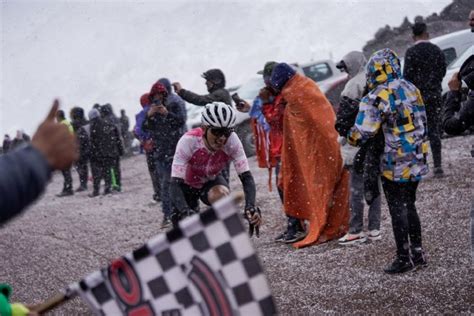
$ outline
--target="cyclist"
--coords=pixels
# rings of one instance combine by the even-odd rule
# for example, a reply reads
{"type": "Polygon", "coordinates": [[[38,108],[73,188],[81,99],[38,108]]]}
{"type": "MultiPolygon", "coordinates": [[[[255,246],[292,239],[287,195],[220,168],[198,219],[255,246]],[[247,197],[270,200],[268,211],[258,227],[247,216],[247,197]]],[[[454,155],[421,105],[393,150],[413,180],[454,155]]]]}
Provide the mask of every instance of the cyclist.
{"type": "Polygon", "coordinates": [[[174,226],[183,218],[199,211],[199,200],[206,204],[210,205],[221,198],[230,194],[229,184],[220,173],[230,161],[232,161],[242,183],[245,196],[245,210],[244,215],[249,222],[251,235],[254,227],[258,229],[261,223],[261,216],[260,211],[255,205],[256,188],[242,144],[233,129],[235,125],[236,115],[235,111],[231,106],[221,102],[213,102],[206,105],[201,117],[202,127],[188,131],[178,142],[172,166],[171,192],[173,208],[173,213],[171,217],[174,226]]]}

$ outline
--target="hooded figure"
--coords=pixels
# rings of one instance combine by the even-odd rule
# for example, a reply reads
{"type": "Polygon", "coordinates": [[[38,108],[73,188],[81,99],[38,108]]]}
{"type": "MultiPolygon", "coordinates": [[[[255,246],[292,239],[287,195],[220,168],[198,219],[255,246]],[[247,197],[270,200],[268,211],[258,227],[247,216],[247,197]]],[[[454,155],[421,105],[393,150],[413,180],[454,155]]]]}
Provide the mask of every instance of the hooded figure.
{"type": "Polygon", "coordinates": [[[384,151],[381,160],[382,184],[392,220],[392,224],[397,248],[397,258],[383,270],[387,273],[403,273],[411,270],[418,265],[422,266],[427,265],[422,247],[420,222],[415,205],[418,184],[422,177],[428,173],[427,154],[428,150],[425,106],[419,90],[410,82],[402,79],[399,58],[392,50],[386,48],[375,53],[368,62],[366,74],[368,88],[370,92],[361,100],[355,125],[349,131],[347,139],[351,144],[359,145],[375,135],[382,129],[385,141],[384,151]]]}
{"type": "Polygon", "coordinates": [[[373,139],[367,142],[360,148],[352,146],[345,141],[347,133],[354,124],[359,108],[359,103],[363,96],[367,94],[366,87],[365,66],[367,61],[362,52],[352,51],[343,57],[336,67],[348,73],[350,79],[341,95],[341,99],[337,114],[336,129],[340,135],[341,150],[346,168],[350,171],[350,208],[351,212],[349,232],[338,241],[342,245],[347,245],[365,242],[368,238],[373,241],[381,239],[380,228],[381,200],[379,186],[380,179],[379,164],[379,157],[383,150],[383,137],[381,132],[373,139]],[[364,195],[369,206],[368,215],[368,236],[363,231],[364,195]]]}
{"type": "Polygon", "coordinates": [[[343,163],[337,138],[337,133],[334,128],[335,120],[335,114],[331,105],[314,81],[296,73],[287,63],[279,63],[273,70],[270,82],[273,89],[281,92],[281,96],[287,101],[283,118],[283,141],[281,161],[281,184],[284,195],[284,207],[286,215],[309,221],[309,231],[305,239],[293,244],[294,248],[299,248],[331,240],[342,236],[348,230],[349,208],[348,202],[349,196],[349,174],[343,167],[343,163]]]}
{"type": "Polygon", "coordinates": [[[397,55],[389,49],[384,49],[374,53],[368,64],[366,73],[367,83],[370,92],[361,100],[355,126],[349,131],[348,140],[352,145],[357,145],[376,135],[377,131],[382,127],[385,137],[385,148],[381,168],[382,176],[392,181],[403,182],[418,181],[428,172],[426,135],[427,135],[425,107],[419,91],[413,84],[403,79],[401,74],[400,61],[397,55]]]}
{"type": "MultiPolygon", "coordinates": [[[[167,78],[161,78],[157,81],[159,82],[165,86],[168,93],[167,99],[169,103],[174,103],[178,104],[181,108],[181,110],[184,114],[185,121],[187,121],[187,113],[185,101],[179,96],[177,94],[173,93],[171,83],[169,79],[167,78]]],[[[181,132],[184,134],[187,130],[186,124],[184,124],[181,129],[181,132]]]]}
{"type": "Polygon", "coordinates": [[[80,184],[79,188],[76,189],[76,193],[77,192],[85,191],[87,188],[88,172],[88,164],[90,152],[90,143],[89,139],[90,131],[90,127],[89,123],[86,119],[84,114],[84,110],[80,107],[75,107],[70,110],[71,123],[73,127],[79,143],[79,158],[75,165],[79,176],[80,184]]]}

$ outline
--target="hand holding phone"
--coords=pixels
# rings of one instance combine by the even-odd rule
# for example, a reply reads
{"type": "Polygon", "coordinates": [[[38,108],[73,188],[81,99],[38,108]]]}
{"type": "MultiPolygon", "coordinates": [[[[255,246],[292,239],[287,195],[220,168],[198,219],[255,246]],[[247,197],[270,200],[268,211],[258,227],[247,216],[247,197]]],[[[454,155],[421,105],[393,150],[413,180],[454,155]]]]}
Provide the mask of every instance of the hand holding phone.
{"type": "Polygon", "coordinates": [[[242,112],[248,112],[250,109],[250,105],[244,100],[239,97],[238,93],[235,93],[231,96],[234,102],[237,109],[242,112]]]}

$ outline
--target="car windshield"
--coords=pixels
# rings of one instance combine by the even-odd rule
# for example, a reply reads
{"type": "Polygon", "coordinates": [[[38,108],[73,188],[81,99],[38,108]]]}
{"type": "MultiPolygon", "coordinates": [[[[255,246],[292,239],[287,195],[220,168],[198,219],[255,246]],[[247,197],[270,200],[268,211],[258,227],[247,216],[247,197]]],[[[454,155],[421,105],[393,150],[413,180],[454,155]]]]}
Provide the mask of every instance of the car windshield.
{"type": "Polygon", "coordinates": [[[474,45],[472,45],[472,46],[462,53],[449,67],[450,68],[460,68],[466,59],[473,54],[474,54],[474,45]]]}
{"type": "Polygon", "coordinates": [[[308,66],[302,67],[304,74],[316,82],[322,81],[332,76],[332,72],[331,69],[327,63],[318,63],[320,64],[316,64],[308,66]]]}
{"type": "Polygon", "coordinates": [[[241,99],[248,100],[253,100],[259,93],[260,89],[264,87],[264,82],[262,77],[254,77],[249,80],[240,87],[237,91],[238,94],[241,99]]]}

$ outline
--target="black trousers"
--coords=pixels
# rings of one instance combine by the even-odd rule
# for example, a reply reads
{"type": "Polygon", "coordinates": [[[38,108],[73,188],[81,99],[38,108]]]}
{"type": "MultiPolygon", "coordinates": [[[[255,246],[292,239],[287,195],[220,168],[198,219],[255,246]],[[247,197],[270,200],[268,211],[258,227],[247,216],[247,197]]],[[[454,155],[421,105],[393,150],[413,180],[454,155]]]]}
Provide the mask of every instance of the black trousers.
{"type": "Polygon", "coordinates": [[[408,256],[410,247],[414,248],[422,247],[421,228],[420,220],[415,205],[416,197],[416,193],[419,182],[410,182],[404,183],[391,181],[383,177],[382,178],[382,184],[392,220],[392,224],[397,250],[397,255],[402,256],[408,256]]]}
{"type": "Polygon", "coordinates": [[[87,160],[85,161],[78,161],[76,164],[76,168],[79,178],[80,183],[80,187],[85,188],[87,188],[88,174],[88,162],[87,160]]]}
{"type": "Polygon", "coordinates": [[[72,177],[71,170],[70,168],[66,170],[61,171],[64,178],[63,188],[63,192],[72,192],[73,190],[73,182],[72,177]]]}
{"type": "Polygon", "coordinates": [[[423,97],[426,107],[427,120],[428,130],[428,136],[430,143],[431,150],[433,157],[434,168],[442,166],[442,156],[441,152],[442,150],[441,135],[442,133],[440,119],[441,121],[442,105],[442,99],[440,94],[438,95],[435,93],[426,93],[423,97]]]}
{"type": "Polygon", "coordinates": [[[149,152],[151,153],[146,153],[146,160],[148,168],[148,169],[152,182],[154,194],[154,199],[155,197],[159,198],[161,193],[160,186],[160,182],[157,176],[155,160],[153,156],[153,152],[149,152]]]}
{"type": "Polygon", "coordinates": [[[104,188],[104,192],[109,193],[111,190],[112,179],[111,170],[114,164],[114,158],[108,157],[102,157],[102,158],[91,160],[91,170],[93,178],[93,190],[94,194],[98,194],[100,190],[100,184],[102,179],[104,180],[105,184],[104,188]]]}

